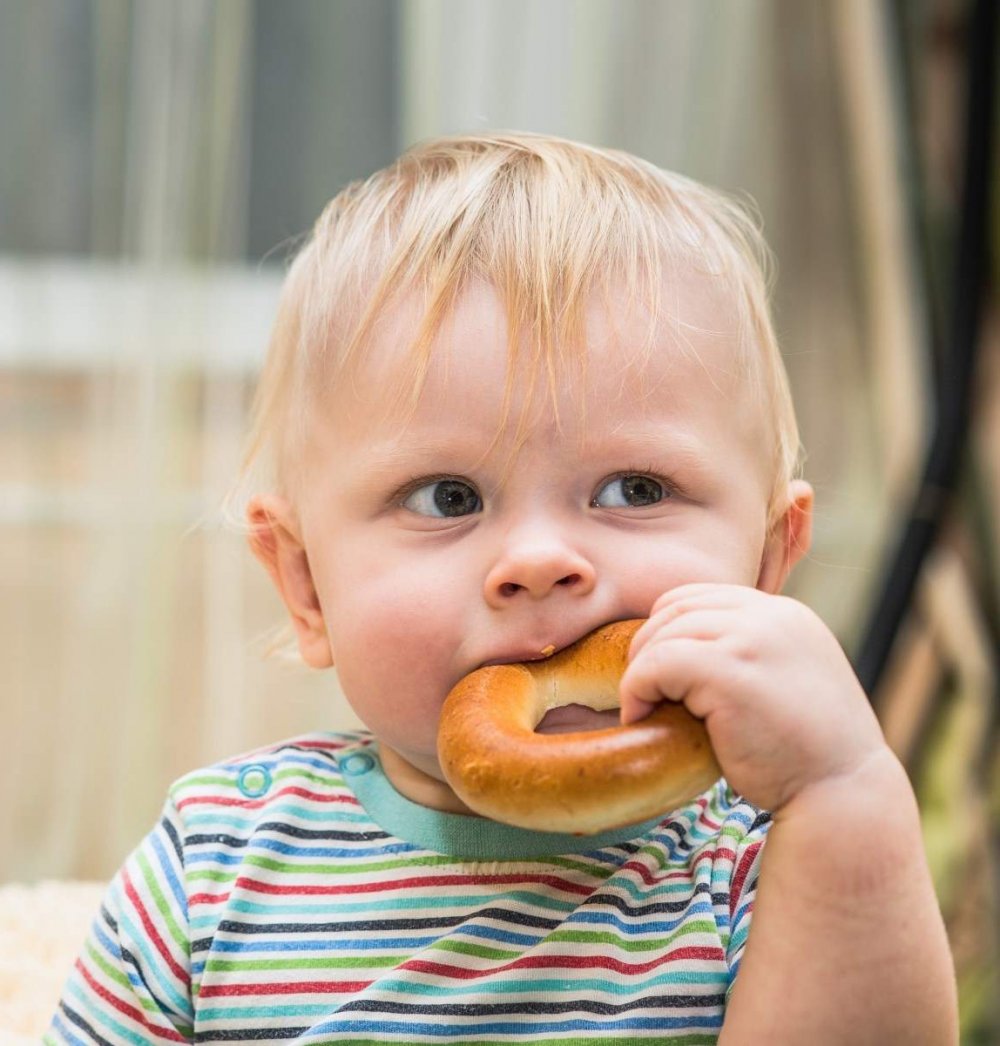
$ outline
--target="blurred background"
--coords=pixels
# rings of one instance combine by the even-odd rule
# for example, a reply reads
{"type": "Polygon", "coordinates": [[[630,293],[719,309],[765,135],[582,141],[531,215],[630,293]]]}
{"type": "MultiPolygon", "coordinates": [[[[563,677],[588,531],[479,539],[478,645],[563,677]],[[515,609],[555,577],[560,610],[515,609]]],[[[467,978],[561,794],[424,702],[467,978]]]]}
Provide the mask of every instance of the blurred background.
{"type": "MultiPolygon", "coordinates": [[[[107,878],[157,817],[168,783],[185,770],[300,731],[356,725],[332,677],[263,657],[267,636],[283,615],[264,573],[222,521],[219,504],[238,467],[247,408],[288,257],[330,196],[428,135],[498,128],[542,131],[624,149],[757,201],[777,260],[776,318],[794,388],[818,511],[814,550],[789,587],[828,621],[852,656],[858,655],[913,497],[934,419],[934,377],[946,368],[964,165],[970,3],[954,0],[300,0],[290,5],[251,0],[4,0],[0,5],[0,730],[0,882],[107,878]]],[[[927,846],[960,973],[964,1044],[1000,1042],[1000,760],[997,740],[1000,470],[1000,327],[994,300],[986,299],[969,440],[952,502],[916,580],[899,635],[872,695],[891,742],[909,768],[921,801],[927,846]]],[[[996,209],[988,237],[1000,241],[996,209]]]]}

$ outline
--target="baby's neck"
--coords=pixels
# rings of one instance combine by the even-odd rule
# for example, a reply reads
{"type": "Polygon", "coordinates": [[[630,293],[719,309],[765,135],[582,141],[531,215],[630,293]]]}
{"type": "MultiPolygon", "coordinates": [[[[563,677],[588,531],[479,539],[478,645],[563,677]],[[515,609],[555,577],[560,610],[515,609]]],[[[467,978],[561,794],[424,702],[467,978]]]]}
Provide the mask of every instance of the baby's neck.
{"type": "Polygon", "coordinates": [[[406,798],[420,805],[443,812],[470,815],[475,815],[455,794],[450,786],[416,767],[388,746],[379,743],[379,754],[386,777],[397,791],[406,798]]]}

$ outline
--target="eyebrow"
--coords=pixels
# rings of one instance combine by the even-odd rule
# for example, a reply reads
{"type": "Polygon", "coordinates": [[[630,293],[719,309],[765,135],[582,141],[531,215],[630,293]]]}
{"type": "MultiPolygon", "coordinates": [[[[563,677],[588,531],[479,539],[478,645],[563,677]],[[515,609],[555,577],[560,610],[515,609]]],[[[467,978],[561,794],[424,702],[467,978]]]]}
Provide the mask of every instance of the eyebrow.
{"type": "Polygon", "coordinates": [[[468,448],[456,448],[453,440],[416,439],[404,441],[400,440],[384,441],[366,449],[364,464],[367,472],[373,471],[390,475],[404,469],[416,469],[422,461],[448,456],[454,458],[460,453],[464,455],[468,448]]]}
{"type": "Polygon", "coordinates": [[[698,436],[684,429],[661,424],[656,425],[625,422],[609,433],[605,433],[599,441],[591,441],[586,433],[582,445],[582,451],[590,453],[597,451],[608,454],[633,451],[638,448],[660,456],[667,454],[676,455],[693,466],[709,462],[710,456],[704,443],[698,436]]]}
{"type": "MultiPolygon", "coordinates": [[[[608,460],[608,465],[631,468],[656,467],[672,473],[682,473],[692,478],[712,474],[712,459],[702,439],[688,429],[663,422],[653,423],[638,419],[622,421],[613,431],[596,431],[585,428],[582,435],[565,437],[575,444],[580,456],[608,460]]],[[[398,483],[401,473],[408,473],[406,479],[416,478],[424,474],[445,473],[467,474],[489,461],[497,446],[477,447],[475,440],[457,445],[453,435],[437,437],[420,435],[411,439],[392,437],[367,446],[364,456],[364,476],[369,481],[398,483]]],[[[505,471],[513,462],[501,449],[499,461],[505,471]]],[[[358,476],[348,463],[344,476],[358,476]]]]}

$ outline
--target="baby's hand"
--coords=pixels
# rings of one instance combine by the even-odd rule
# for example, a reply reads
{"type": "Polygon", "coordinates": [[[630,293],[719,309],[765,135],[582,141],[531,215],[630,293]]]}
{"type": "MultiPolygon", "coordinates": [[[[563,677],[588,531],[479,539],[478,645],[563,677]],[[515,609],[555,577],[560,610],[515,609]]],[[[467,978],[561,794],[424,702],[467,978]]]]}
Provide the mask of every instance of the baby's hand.
{"type": "Polygon", "coordinates": [[[740,585],[688,584],[670,591],[659,599],[631,644],[631,661],[621,681],[622,721],[631,723],[647,715],[652,706],[664,700],[682,701],[693,714],[704,720],[721,768],[733,789],[754,804],[775,813],[808,787],[858,770],[872,754],[886,750],[884,738],[864,692],[835,637],[815,613],[797,601],[740,585]]]}

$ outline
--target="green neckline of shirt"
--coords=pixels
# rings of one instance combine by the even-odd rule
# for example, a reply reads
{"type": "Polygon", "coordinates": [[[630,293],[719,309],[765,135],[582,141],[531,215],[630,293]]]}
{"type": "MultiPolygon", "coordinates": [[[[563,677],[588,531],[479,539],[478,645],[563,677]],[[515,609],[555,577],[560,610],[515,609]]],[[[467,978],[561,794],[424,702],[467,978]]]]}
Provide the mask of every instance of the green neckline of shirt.
{"type": "Polygon", "coordinates": [[[628,842],[644,835],[663,821],[662,815],[641,823],[591,835],[578,835],[522,829],[482,817],[441,812],[412,802],[395,790],[383,771],[376,746],[361,744],[338,753],[338,766],[346,782],[371,819],[385,831],[401,840],[439,854],[474,860],[518,860],[583,853],[628,842]]]}

